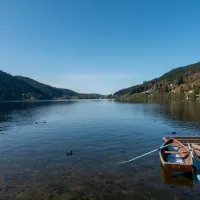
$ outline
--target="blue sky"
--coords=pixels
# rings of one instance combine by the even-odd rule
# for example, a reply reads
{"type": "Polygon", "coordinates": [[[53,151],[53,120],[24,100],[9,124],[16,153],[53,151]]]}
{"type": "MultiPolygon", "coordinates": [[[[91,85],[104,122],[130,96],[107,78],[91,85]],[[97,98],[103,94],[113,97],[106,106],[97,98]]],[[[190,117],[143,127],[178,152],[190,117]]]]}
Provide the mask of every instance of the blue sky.
{"type": "Polygon", "coordinates": [[[0,0],[0,69],[11,74],[27,76],[37,80],[54,86],[72,89],[78,92],[94,92],[106,94],[113,93],[117,90],[134,85],[159,76],[173,68],[193,63],[200,61],[200,27],[199,23],[200,19],[200,0],[168,0],[164,1],[158,0],[67,0],[60,1],[42,0],[12,0],[0,0]]]}

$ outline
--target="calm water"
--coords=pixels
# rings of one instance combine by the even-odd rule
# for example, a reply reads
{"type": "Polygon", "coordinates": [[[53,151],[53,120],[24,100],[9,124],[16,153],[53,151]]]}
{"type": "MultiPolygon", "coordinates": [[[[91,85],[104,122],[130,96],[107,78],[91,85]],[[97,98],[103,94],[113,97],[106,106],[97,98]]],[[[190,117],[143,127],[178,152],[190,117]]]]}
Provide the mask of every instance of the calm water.
{"type": "Polygon", "coordinates": [[[123,165],[117,165],[121,161],[126,160],[161,146],[163,136],[170,135],[172,131],[176,131],[178,135],[200,136],[200,102],[185,102],[157,103],[153,102],[145,103],[127,103],[105,100],[84,100],[86,101],[34,102],[24,102],[0,103],[0,199],[4,200],[15,199],[34,199],[43,200],[50,199],[54,200],[65,199],[165,199],[200,199],[200,183],[193,182],[187,177],[171,175],[166,173],[160,165],[158,153],[154,153],[137,161],[123,165]],[[72,156],[66,156],[66,152],[72,150],[75,152],[72,156]]]}

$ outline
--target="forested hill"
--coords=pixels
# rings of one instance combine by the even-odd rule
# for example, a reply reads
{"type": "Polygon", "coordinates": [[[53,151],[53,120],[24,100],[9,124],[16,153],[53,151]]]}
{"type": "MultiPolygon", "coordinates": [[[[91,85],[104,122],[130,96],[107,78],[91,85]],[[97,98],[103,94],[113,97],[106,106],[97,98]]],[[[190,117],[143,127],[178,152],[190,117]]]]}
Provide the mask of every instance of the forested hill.
{"type": "Polygon", "coordinates": [[[40,100],[61,99],[73,99],[71,98],[80,99],[92,99],[105,98],[107,97],[102,95],[96,94],[81,94],[68,89],[59,88],[53,87],[49,85],[44,84],[27,77],[17,76],[13,76],[0,70],[0,101],[4,101],[23,100],[35,100],[33,99],[40,100]]]}
{"type": "Polygon", "coordinates": [[[50,99],[50,96],[44,93],[36,88],[31,86],[32,85],[27,84],[23,81],[18,79],[15,77],[0,70],[0,101],[18,100],[31,99],[50,99]]]}
{"type": "Polygon", "coordinates": [[[155,92],[160,93],[181,92],[187,92],[191,90],[195,90],[196,92],[200,92],[200,62],[197,63],[193,64],[182,67],[176,68],[166,73],[160,77],[149,81],[145,81],[141,84],[117,91],[117,92],[113,94],[117,96],[126,95],[130,95],[138,93],[147,92],[151,92],[151,93],[155,92]]]}
{"type": "Polygon", "coordinates": [[[51,97],[52,98],[64,96],[64,95],[70,97],[71,97],[79,94],[71,90],[67,89],[63,89],[50,86],[39,82],[27,77],[17,76],[15,77],[20,80],[21,80],[34,87],[38,89],[45,94],[51,97]]]}
{"type": "Polygon", "coordinates": [[[103,96],[104,95],[96,94],[86,94],[78,93],[74,91],[68,89],[52,87],[52,86],[44,84],[27,77],[18,76],[14,76],[18,79],[21,80],[34,87],[35,88],[39,89],[40,91],[46,95],[48,95],[52,100],[52,98],[65,99],[72,98],[85,99],[89,99],[102,98],[103,96]]]}

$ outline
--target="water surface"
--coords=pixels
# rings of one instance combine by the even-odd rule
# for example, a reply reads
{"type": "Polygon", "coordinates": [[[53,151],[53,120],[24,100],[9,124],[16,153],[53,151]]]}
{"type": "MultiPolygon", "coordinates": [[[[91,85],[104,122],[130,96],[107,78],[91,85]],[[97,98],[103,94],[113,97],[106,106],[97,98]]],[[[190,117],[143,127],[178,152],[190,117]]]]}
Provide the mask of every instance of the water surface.
{"type": "Polygon", "coordinates": [[[199,199],[200,191],[200,184],[193,182],[187,177],[176,177],[167,174],[161,169],[158,153],[155,153],[131,163],[123,165],[117,165],[121,161],[129,159],[156,148],[160,146],[162,142],[162,137],[168,135],[175,131],[179,137],[180,135],[191,136],[200,136],[200,102],[172,102],[168,103],[152,102],[143,103],[139,102],[131,103],[126,103],[109,100],[84,100],[82,101],[60,101],[16,102],[4,102],[0,103],[0,162],[1,176],[0,195],[0,199],[54,199],[143,199],[199,199]],[[66,156],[66,152],[71,150],[75,153],[71,156],[66,156]]]}

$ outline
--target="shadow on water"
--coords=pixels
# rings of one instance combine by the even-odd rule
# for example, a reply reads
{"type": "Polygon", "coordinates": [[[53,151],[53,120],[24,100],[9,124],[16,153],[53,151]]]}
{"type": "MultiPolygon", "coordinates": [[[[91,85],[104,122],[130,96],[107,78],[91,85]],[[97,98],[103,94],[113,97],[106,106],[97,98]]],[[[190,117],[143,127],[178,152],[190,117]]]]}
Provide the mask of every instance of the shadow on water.
{"type": "Polygon", "coordinates": [[[172,185],[185,186],[192,187],[193,185],[193,180],[192,173],[182,174],[176,174],[164,169],[163,165],[160,162],[160,174],[161,180],[162,180],[164,184],[172,185]]]}

